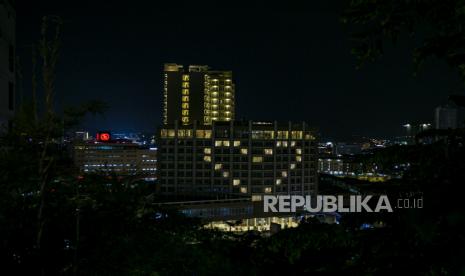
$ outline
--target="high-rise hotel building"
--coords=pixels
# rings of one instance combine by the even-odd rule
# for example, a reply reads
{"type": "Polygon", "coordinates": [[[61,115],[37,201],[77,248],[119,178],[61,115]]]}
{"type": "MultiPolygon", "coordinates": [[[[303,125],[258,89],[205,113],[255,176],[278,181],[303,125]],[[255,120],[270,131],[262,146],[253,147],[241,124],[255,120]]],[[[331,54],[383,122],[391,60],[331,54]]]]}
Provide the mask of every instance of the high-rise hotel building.
{"type": "Polygon", "coordinates": [[[202,124],[209,125],[214,121],[233,121],[235,114],[234,85],[231,71],[211,71],[208,66],[202,65],[191,65],[186,68],[177,64],[169,63],[164,65],[164,89],[163,120],[164,124],[169,124],[179,120],[183,125],[188,125],[196,121],[202,124]]]}
{"type": "Polygon", "coordinates": [[[158,149],[158,176],[161,192],[171,194],[232,194],[252,196],[258,198],[265,194],[286,194],[315,195],[317,190],[317,143],[314,131],[305,123],[291,123],[239,121],[221,122],[213,121],[211,125],[199,124],[195,121],[187,126],[178,120],[172,124],[163,125],[158,131],[157,135],[158,149]]]}

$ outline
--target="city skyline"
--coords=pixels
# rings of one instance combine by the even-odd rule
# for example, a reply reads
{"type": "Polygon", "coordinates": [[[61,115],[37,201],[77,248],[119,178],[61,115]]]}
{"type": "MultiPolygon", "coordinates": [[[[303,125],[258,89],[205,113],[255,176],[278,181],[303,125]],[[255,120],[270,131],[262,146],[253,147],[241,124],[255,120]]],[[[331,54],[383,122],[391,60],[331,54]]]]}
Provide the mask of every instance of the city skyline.
{"type": "Polygon", "coordinates": [[[351,47],[348,33],[339,19],[344,4],[335,8],[322,2],[295,7],[285,6],[280,13],[275,5],[267,8],[254,5],[243,11],[236,6],[217,14],[207,16],[207,12],[187,2],[182,4],[187,8],[179,10],[168,4],[159,5],[144,3],[132,8],[115,4],[110,11],[105,5],[83,1],[78,8],[51,1],[47,3],[17,3],[17,17],[18,49],[24,73],[24,93],[29,92],[30,46],[39,32],[37,24],[43,14],[59,14],[64,18],[63,46],[59,64],[60,71],[57,84],[58,103],[70,104],[96,98],[107,102],[110,107],[104,117],[88,118],[83,126],[88,130],[109,129],[117,131],[153,131],[162,123],[163,79],[163,64],[170,62],[181,64],[207,64],[218,70],[230,70],[235,74],[236,90],[236,112],[242,116],[235,119],[294,121],[303,119],[318,127],[324,137],[342,140],[354,135],[390,137],[402,134],[402,125],[409,121],[433,121],[434,108],[447,102],[447,97],[461,87],[458,76],[451,74],[444,64],[433,60],[414,79],[412,60],[405,48],[415,43],[402,37],[398,46],[387,45],[390,51],[375,64],[368,64],[356,71],[356,58],[350,53],[351,47]],[[129,21],[119,21],[123,14],[129,21]],[[259,99],[263,104],[254,106],[259,99]],[[241,11],[241,17],[235,17],[241,11]]]}

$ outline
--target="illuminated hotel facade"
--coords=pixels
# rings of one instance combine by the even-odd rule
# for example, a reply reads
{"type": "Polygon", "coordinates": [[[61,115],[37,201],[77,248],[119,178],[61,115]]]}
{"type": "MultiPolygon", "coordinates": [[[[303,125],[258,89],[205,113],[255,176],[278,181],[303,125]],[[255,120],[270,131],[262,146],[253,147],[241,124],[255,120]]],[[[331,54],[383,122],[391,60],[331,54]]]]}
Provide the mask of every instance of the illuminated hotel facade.
{"type": "Polygon", "coordinates": [[[195,123],[186,126],[180,122],[161,126],[157,132],[158,150],[158,179],[160,187],[162,193],[173,194],[233,194],[250,196],[258,200],[265,194],[285,194],[314,195],[317,191],[317,162],[317,143],[315,133],[306,123],[292,123],[238,121],[214,122],[210,125],[195,123]]]}
{"type": "Polygon", "coordinates": [[[169,124],[179,120],[183,125],[188,125],[195,121],[209,126],[214,121],[232,121],[235,117],[234,85],[231,71],[211,71],[208,66],[202,65],[191,65],[185,68],[181,65],[170,63],[164,64],[163,111],[163,124],[169,124]]]}

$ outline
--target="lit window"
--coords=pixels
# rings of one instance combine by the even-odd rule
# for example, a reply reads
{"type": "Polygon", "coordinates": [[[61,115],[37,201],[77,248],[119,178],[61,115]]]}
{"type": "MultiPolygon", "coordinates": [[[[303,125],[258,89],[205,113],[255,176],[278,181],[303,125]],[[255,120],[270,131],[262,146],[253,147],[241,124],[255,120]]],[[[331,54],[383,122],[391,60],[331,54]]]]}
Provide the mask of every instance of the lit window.
{"type": "Polygon", "coordinates": [[[281,177],[287,177],[288,176],[287,171],[282,171],[281,175],[283,176],[281,177]]]}
{"type": "Polygon", "coordinates": [[[189,109],[189,103],[182,103],[182,109],[189,109]]]}
{"type": "Polygon", "coordinates": [[[205,130],[205,138],[211,138],[212,133],[211,130],[205,130]]]}
{"type": "Polygon", "coordinates": [[[265,187],[264,190],[265,193],[271,193],[272,192],[272,188],[270,187],[265,187]]]}
{"type": "Polygon", "coordinates": [[[288,142],[286,141],[282,141],[282,145],[283,147],[287,147],[288,146],[288,142]]]}
{"type": "Polygon", "coordinates": [[[302,161],[302,157],[300,156],[296,156],[296,160],[297,162],[301,162],[302,161]]]}
{"type": "Polygon", "coordinates": [[[168,131],[168,137],[175,137],[175,130],[171,129],[169,130],[168,131]]]}
{"type": "Polygon", "coordinates": [[[204,148],[204,153],[207,154],[211,154],[211,148],[204,148]]]}
{"type": "Polygon", "coordinates": [[[189,118],[187,117],[182,117],[182,122],[184,123],[188,123],[189,122],[189,118]]]}
{"type": "Polygon", "coordinates": [[[187,96],[189,95],[189,89],[182,89],[182,95],[187,96]]]}
{"type": "Polygon", "coordinates": [[[278,185],[282,184],[282,180],[280,179],[276,179],[276,185],[278,185]]]}
{"type": "Polygon", "coordinates": [[[247,193],[247,188],[245,187],[241,187],[240,190],[241,193],[247,193]]]}
{"type": "Polygon", "coordinates": [[[281,147],[281,141],[277,141],[276,144],[277,147],[281,147]]]}
{"type": "Polygon", "coordinates": [[[240,179],[234,179],[233,182],[233,186],[237,186],[240,185],[241,182],[240,179]]]}
{"type": "Polygon", "coordinates": [[[278,139],[288,139],[288,131],[278,131],[277,136],[278,139]]]}
{"type": "Polygon", "coordinates": [[[295,163],[291,163],[290,166],[291,171],[292,170],[296,168],[296,164],[295,163]]]}
{"type": "Polygon", "coordinates": [[[241,150],[241,154],[245,154],[244,155],[248,154],[248,152],[247,148],[242,148],[241,150]]]}
{"type": "Polygon", "coordinates": [[[228,147],[230,146],[230,141],[223,141],[223,146],[228,147]]]}
{"type": "Polygon", "coordinates": [[[292,131],[291,134],[292,139],[302,139],[303,136],[303,132],[301,131],[292,131]]]}
{"type": "Polygon", "coordinates": [[[189,110],[182,110],[182,115],[184,116],[188,116],[189,114],[189,110]]]}
{"type": "Polygon", "coordinates": [[[229,172],[225,171],[224,173],[223,171],[223,177],[227,178],[228,176],[229,178],[229,172]]]}
{"type": "Polygon", "coordinates": [[[291,147],[293,147],[297,144],[296,143],[295,141],[291,141],[291,147]]]}
{"type": "Polygon", "coordinates": [[[182,101],[185,102],[189,102],[189,96],[182,96],[182,101]]]}
{"type": "Polygon", "coordinates": [[[264,153],[267,155],[272,155],[273,154],[273,150],[271,149],[264,149],[264,153]]]}
{"type": "Polygon", "coordinates": [[[189,75],[183,75],[182,78],[183,81],[189,81],[189,75]]]}
{"type": "Polygon", "coordinates": [[[183,82],[182,85],[183,88],[189,88],[189,82],[183,82]]]}
{"type": "Polygon", "coordinates": [[[263,162],[263,157],[261,156],[254,156],[252,161],[255,163],[263,162]]]}
{"type": "Polygon", "coordinates": [[[219,147],[222,146],[222,141],[215,141],[215,147],[219,147]]]}
{"type": "Polygon", "coordinates": [[[215,170],[221,170],[222,168],[222,164],[215,164],[215,168],[214,166],[215,170]]]}
{"type": "Polygon", "coordinates": [[[205,157],[204,155],[204,161],[207,162],[211,162],[211,156],[206,155],[205,157]]]}
{"type": "Polygon", "coordinates": [[[314,140],[315,139],[313,135],[309,134],[306,134],[305,137],[306,140],[314,140]]]}
{"type": "Polygon", "coordinates": [[[234,141],[234,147],[239,147],[240,145],[240,141],[234,141]]]}
{"type": "Polygon", "coordinates": [[[166,138],[168,135],[167,136],[168,131],[166,129],[162,129],[160,132],[160,134],[162,138],[166,138]]]}
{"type": "Polygon", "coordinates": [[[205,136],[205,131],[203,130],[196,130],[196,137],[199,138],[204,138],[205,136]]]}
{"type": "Polygon", "coordinates": [[[302,150],[299,148],[297,149],[296,150],[296,154],[301,155],[302,154],[302,150]]]}
{"type": "Polygon", "coordinates": [[[260,195],[252,195],[251,201],[252,200],[254,202],[258,201],[262,201],[262,196],[260,195]]]}

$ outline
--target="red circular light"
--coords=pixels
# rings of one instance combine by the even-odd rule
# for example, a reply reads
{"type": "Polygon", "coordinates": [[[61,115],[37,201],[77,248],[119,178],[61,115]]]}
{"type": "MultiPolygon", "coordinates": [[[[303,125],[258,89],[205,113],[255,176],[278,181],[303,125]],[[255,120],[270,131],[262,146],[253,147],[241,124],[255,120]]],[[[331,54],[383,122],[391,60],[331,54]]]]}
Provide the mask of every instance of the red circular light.
{"type": "Polygon", "coordinates": [[[101,133],[100,136],[100,140],[103,141],[109,141],[110,139],[110,134],[108,133],[101,133]]]}

